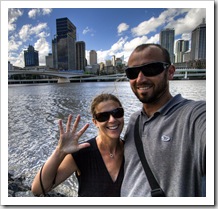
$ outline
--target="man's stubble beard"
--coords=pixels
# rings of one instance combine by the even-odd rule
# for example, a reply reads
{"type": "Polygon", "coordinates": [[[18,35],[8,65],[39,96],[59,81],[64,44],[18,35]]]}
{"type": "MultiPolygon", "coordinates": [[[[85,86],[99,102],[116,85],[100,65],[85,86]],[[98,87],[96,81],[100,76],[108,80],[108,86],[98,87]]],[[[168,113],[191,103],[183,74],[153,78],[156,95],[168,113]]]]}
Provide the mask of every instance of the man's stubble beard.
{"type": "Polygon", "coordinates": [[[164,75],[164,77],[162,81],[158,86],[156,85],[157,88],[153,91],[152,95],[148,96],[150,95],[143,94],[145,95],[141,94],[142,95],[138,94],[136,85],[135,84],[134,89],[131,85],[132,90],[136,96],[139,100],[141,102],[144,104],[148,104],[155,103],[168,91],[168,87],[169,83],[168,85],[167,74],[167,70],[164,75]]]}

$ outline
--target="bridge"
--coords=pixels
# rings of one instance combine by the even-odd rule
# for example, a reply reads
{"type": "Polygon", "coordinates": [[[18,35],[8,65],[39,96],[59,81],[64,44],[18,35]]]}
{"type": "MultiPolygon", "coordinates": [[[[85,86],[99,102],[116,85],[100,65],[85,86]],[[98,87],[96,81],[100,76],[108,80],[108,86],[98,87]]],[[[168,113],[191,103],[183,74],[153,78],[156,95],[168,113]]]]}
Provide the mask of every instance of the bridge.
{"type": "Polygon", "coordinates": [[[60,71],[44,70],[40,69],[38,70],[22,70],[8,71],[8,75],[25,75],[23,74],[28,75],[28,74],[31,75],[45,75],[49,76],[65,78],[76,77],[85,76],[86,78],[87,74],[85,74],[78,70],[78,72],[74,71],[60,71]]]}
{"type": "MultiPolygon", "coordinates": [[[[53,71],[43,70],[39,69],[41,70],[24,70],[8,71],[8,76],[15,75],[43,75],[51,77],[53,78],[47,79],[31,79],[18,80],[23,83],[34,82],[55,82],[62,83],[73,82],[104,81],[126,81],[128,80],[125,73],[106,75],[101,75],[87,74],[80,72],[82,71],[75,72],[77,71],[53,71]]],[[[174,79],[181,79],[206,78],[206,69],[176,69],[176,71],[174,75],[174,79]]],[[[8,83],[16,83],[16,80],[10,79],[9,78],[8,83]]]]}

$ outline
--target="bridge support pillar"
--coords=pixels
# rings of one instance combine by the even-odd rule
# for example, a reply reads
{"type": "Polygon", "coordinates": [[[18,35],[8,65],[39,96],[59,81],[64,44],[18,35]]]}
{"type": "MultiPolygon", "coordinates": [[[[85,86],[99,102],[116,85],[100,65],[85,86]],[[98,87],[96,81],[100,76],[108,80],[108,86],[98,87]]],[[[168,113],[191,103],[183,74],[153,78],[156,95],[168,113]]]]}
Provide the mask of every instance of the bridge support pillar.
{"type": "Polygon", "coordinates": [[[184,79],[188,79],[188,72],[186,70],[185,73],[184,79]]]}
{"type": "Polygon", "coordinates": [[[58,78],[58,83],[70,83],[70,82],[69,78],[58,78]]]}

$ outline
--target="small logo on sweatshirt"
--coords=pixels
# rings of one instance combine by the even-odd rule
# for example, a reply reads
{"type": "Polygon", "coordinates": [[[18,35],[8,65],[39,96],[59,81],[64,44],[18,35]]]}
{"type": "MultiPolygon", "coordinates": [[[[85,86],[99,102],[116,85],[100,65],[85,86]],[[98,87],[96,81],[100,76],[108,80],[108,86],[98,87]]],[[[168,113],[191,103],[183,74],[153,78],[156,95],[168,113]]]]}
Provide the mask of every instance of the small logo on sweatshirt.
{"type": "Polygon", "coordinates": [[[162,141],[167,142],[171,140],[169,136],[163,135],[161,138],[162,141]]]}

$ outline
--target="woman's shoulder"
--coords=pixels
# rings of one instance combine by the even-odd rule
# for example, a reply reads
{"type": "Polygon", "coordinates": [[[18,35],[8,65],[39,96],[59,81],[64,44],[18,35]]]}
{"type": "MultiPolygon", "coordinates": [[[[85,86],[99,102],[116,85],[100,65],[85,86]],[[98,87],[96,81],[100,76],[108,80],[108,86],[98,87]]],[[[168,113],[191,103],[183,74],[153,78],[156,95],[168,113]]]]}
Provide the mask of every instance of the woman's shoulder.
{"type": "Polygon", "coordinates": [[[84,143],[89,143],[92,147],[96,145],[96,137],[94,137],[88,140],[83,142],[84,143]]]}
{"type": "Polygon", "coordinates": [[[96,141],[96,137],[94,137],[86,141],[80,142],[83,143],[89,143],[90,145],[90,146],[80,150],[79,152],[88,152],[92,150],[95,150],[97,147],[96,141]]]}

